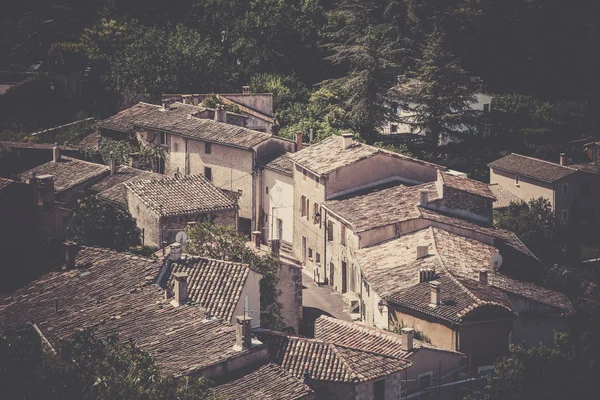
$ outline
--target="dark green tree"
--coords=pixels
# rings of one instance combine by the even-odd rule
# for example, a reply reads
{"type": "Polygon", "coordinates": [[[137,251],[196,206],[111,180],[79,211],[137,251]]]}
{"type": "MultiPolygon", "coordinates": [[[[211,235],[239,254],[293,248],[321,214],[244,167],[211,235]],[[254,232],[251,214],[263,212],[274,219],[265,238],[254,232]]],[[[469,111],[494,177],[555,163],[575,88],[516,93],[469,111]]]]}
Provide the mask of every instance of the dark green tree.
{"type": "Polygon", "coordinates": [[[200,223],[188,231],[188,239],[185,244],[185,251],[190,254],[217,259],[222,259],[249,264],[253,268],[265,275],[260,281],[261,319],[261,326],[269,329],[282,330],[286,328],[281,315],[281,305],[278,301],[279,293],[277,288],[278,278],[278,262],[269,255],[262,255],[255,252],[246,246],[247,238],[228,226],[220,226],[206,222],[200,223]]]}
{"type": "Polygon", "coordinates": [[[116,336],[112,335],[103,340],[95,338],[90,331],[79,332],[70,340],[59,343],[54,352],[43,348],[39,336],[30,328],[19,332],[0,337],[0,399],[45,399],[49,400],[70,399],[102,400],[117,399],[172,399],[185,400],[209,398],[207,387],[208,382],[201,379],[186,378],[178,379],[163,376],[149,354],[143,351],[131,342],[119,342],[116,336]]]}
{"type": "Polygon", "coordinates": [[[405,52],[404,42],[391,22],[390,16],[386,12],[388,2],[381,0],[342,0],[337,2],[329,15],[329,30],[326,34],[326,48],[332,53],[326,58],[344,72],[341,77],[323,81],[321,86],[331,92],[340,100],[338,104],[344,110],[347,126],[358,132],[368,143],[372,143],[378,138],[378,130],[388,121],[396,118],[391,108],[392,103],[398,101],[394,88],[402,71],[402,56],[405,52]]]}
{"type": "Polygon", "coordinates": [[[66,235],[68,239],[83,245],[95,245],[110,248],[121,251],[140,244],[140,230],[137,228],[135,220],[125,209],[92,196],[80,201],[70,216],[66,230],[66,235]]]}
{"type": "Polygon", "coordinates": [[[449,50],[445,38],[445,34],[436,29],[433,33],[427,35],[412,71],[403,76],[404,84],[400,87],[408,102],[407,107],[411,114],[402,118],[402,122],[408,124],[415,130],[424,134],[429,138],[431,145],[435,148],[441,138],[460,138],[464,131],[478,129],[480,112],[473,110],[471,104],[475,102],[475,93],[479,88],[479,82],[468,73],[462,66],[459,59],[449,50]]]}
{"type": "Polygon", "coordinates": [[[280,125],[284,127],[297,122],[306,114],[306,106],[310,97],[310,93],[303,83],[294,76],[280,74],[264,73],[253,75],[250,82],[250,88],[253,93],[273,93],[274,113],[280,125]]]}

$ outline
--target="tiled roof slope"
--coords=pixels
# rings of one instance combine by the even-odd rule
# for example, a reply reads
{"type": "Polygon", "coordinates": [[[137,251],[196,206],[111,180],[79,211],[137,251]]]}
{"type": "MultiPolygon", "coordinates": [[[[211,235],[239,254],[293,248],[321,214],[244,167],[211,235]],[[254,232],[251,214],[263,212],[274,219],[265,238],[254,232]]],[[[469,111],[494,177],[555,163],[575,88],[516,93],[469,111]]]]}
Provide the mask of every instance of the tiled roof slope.
{"type": "Polygon", "coordinates": [[[272,137],[271,134],[252,130],[238,126],[192,116],[203,109],[199,107],[175,102],[168,110],[164,110],[161,106],[143,103],[138,104],[98,123],[99,128],[129,133],[136,126],[151,129],[160,130],[196,139],[245,148],[250,148],[272,137]]]}
{"type": "Polygon", "coordinates": [[[180,272],[188,273],[188,298],[204,307],[210,315],[230,321],[239,301],[250,270],[248,265],[234,262],[189,256],[183,256],[181,260],[171,265],[167,284],[172,290],[174,283],[174,274],[180,272]]]}
{"type": "Polygon", "coordinates": [[[277,332],[260,329],[255,331],[258,338],[269,347],[270,355],[274,362],[286,369],[291,375],[299,379],[303,378],[305,372],[309,373],[311,379],[333,382],[341,382],[354,383],[363,382],[389,375],[409,367],[411,363],[400,358],[387,356],[376,352],[359,350],[352,348],[317,339],[312,339],[290,336],[277,332]]]}
{"type": "MultiPolygon", "coordinates": [[[[402,345],[401,336],[390,332],[367,326],[353,322],[340,320],[335,318],[322,315],[315,322],[315,338],[360,350],[378,353],[392,357],[403,358],[408,356],[409,352],[402,350],[402,345]]],[[[413,352],[423,347],[434,347],[418,340],[413,339],[413,352]]]]}
{"type": "Polygon", "coordinates": [[[293,175],[293,163],[289,157],[290,153],[284,153],[284,154],[268,163],[263,167],[291,176],[293,175]]]}
{"type": "Polygon", "coordinates": [[[181,177],[171,177],[160,180],[152,180],[132,181],[125,183],[126,187],[131,190],[133,194],[139,198],[141,202],[160,215],[164,216],[171,215],[178,215],[199,213],[222,210],[231,210],[237,208],[237,203],[201,175],[192,175],[181,177]]]}
{"type": "Polygon", "coordinates": [[[410,160],[414,162],[444,170],[446,167],[436,165],[379,148],[362,143],[355,142],[347,149],[342,149],[343,137],[334,135],[316,144],[310,146],[290,155],[291,160],[305,168],[319,175],[326,175],[338,169],[368,158],[378,154],[383,154],[401,159],[410,160]]]}
{"type": "Polygon", "coordinates": [[[98,193],[98,196],[104,199],[118,203],[123,205],[127,205],[127,190],[123,183],[144,180],[157,180],[166,178],[167,176],[162,174],[138,169],[122,165],[118,167],[118,168],[116,173],[107,176],[91,186],[89,189],[98,193]]]}
{"type": "Polygon", "coordinates": [[[546,182],[552,183],[569,175],[577,171],[576,169],[568,166],[564,166],[543,160],[512,153],[488,164],[489,167],[495,168],[509,172],[525,176],[546,182]]]}
{"type": "Polygon", "coordinates": [[[7,297],[0,299],[0,332],[34,322],[52,345],[59,339],[66,339],[83,328],[91,328],[101,335],[117,332],[121,340],[131,340],[154,357],[158,365],[165,374],[186,375],[206,366],[225,361],[242,353],[233,349],[235,342],[235,328],[218,319],[206,320],[206,314],[201,307],[188,306],[174,307],[161,295],[161,290],[152,285],[161,268],[161,263],[132,255],[99,248],[81,248],[76,257],[77,269],[63,272],[52,272],[7,297]]]}
{"type": "Polygon", "coordinates": [[[520,198],[502,186],[496,183],[497,184],[490,184],[489,187],[496,197],[496,201],[494,201],[493,206],[494,209],[498,209],[507,208],[511,202],[515,202],[519,203],[521,200],[520,198]]]}
{"type": "Polygon", "coordinates": [[[460,176],[440,171],[439,174],[443,185],[451,188],[473,194],[482,197],[494,200],[496,200],[494,193],[490,189],[487,184],[476,180],[470,179],[464,176],[460,176]]]}
{"type": "MultiPolygon", "coordinates": [[[[54,144],[46,143],[27,142],[13,141],[0,141],[0,148],[10,148],[33,149],[43,149],[52,150],[55,146],[54,144]]],[[[78,149],[70,147],[61,146],[60,148],[63,150],[77,151],[78,149]]]]}
{"type": "Polygon", "coordinates": [[[12,180],[0,177],[0,191],[1,191],[6,188],[13,183],[15,182],[12,180]]]}
{"type": "Polygon", "coordinates": [[[291,376],[287,371],[275,364],[270,363],[240,378],[225,384],[216,387],[211,391],[217,395],[219,399],[230,400],[246,399],[275,400],[299,400],[307,398],[315,393],[311,388],[298,379],[291,376]]]}
{"type": "Polygon", "coordinates": [[[34,172],[38,175],[53,175],[55,191],[57,193],[67,190],[77,185],[108,174],[109,170],[107,166],[84,161],[69,157],[62,156],[58,162],[51,161],[21,173],[21,180],[26,181],[29,177],[30,172],[34,172]]]}

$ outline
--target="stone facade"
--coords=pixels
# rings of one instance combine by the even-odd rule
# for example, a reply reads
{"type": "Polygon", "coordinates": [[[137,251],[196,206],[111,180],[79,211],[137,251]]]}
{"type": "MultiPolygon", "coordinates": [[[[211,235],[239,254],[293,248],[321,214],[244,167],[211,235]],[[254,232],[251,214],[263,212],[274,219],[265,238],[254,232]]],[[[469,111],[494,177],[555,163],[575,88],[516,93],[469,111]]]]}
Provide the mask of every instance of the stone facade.
{"type": "Polygon", "coordinates": [[[279,262],[278,281],[277,288],[280,292],[278,300],[282,306],[281,311],[285,325],[292,328],[298,333],[301,325],[303,312],[302,307],[302,267],[282,255],[279,262]]]}

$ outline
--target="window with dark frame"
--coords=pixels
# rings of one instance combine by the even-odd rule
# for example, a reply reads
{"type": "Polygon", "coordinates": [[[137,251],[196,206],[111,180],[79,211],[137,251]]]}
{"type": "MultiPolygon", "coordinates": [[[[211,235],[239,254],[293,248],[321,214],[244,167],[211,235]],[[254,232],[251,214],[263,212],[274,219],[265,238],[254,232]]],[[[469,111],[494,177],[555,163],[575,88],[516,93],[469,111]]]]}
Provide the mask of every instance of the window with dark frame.
{"type": "Polygon", "coordinates": [[[332,221],[328,221],[327,224],[327,240],[329,241],[333,241],[333,225],[332,221]]]}
{"type": "Polygon", "coordinates": [[[208,167],[205,167],[204,170],[204,175],[206,178],[208,180],[212,182],[212,169],[208,167]]]}
{"type": "Polygon", "coordinates": [[[205,154],[211,154],[212,151],[212,147],[210,142],[206,142],[205,145],[205,154]]]}
{"type": "Polygon", "coordinates": [[[166,133],[162,132],[159,132],[159,144],[163,146],[166,146],[167,144],[166,133]]]}
{"type": "Polygon", "coordinates": [[[307,213],[306,208],[306,198],[305,196],[301,196],[301,216],[304,217],[305,217],[307,213]]]}
{"type": "Polygon", "coordinates": [[[340,243],[345,246],[346,244],[346,230],[345,225],[341,224],[340,225],[341,229],[340,230],[340,243]]]}

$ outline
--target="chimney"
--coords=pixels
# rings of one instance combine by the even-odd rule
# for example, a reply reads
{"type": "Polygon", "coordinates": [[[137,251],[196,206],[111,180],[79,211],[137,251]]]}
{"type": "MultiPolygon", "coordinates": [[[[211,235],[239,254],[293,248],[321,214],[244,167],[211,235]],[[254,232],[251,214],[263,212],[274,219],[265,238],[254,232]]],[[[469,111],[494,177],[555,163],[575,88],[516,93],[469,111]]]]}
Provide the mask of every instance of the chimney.
{"type": "Polygon", "coordinates": [[[313,128],[310,128],[309,131],[309,143],[312,143],[314,139],[313,132],[313,128]]]}
{"type": "Polygon", "coordinates": [[[598,145],[595,143],[594,143],[591,149],[592,154],[591,159],[592,157],[592,163],[596,164],[597,162],[597,153],[598,145]]]}
{"type": "Polygon", "coordinates": [[[140,153],[133,153],[129,154],[129,163],[130,167],[135,168],[139,168],[140,158],[140,153]]]}
{"type": "Polygon", "coordinates": [[[431,292],[431,296],[430,307],[434,308],[440,305],[441,305],[440,286],[440,282],[438,281],[431,281],[430,284],[431,292]]]}
{"type": "Polygon", "coordinates": [[[252,240],[254,243],[256,248],[260,248],[261,238],[261,232],[259,231],[253,231],[252,234],[252,240]]]}
{"type": "Polygon", "coordinates": [[[51,175],[41,175],[37,177],[37,188],[42,205],[49,205],[54,203],[54,177],[51,175]]]}
{"type": "Polygon", "coordinates": [[[423,207],[427,207],[428,205],[428,190],[426,189],[420,189],[419,192],[419,206],[423,207]]]}
{"type": "Polygon", "coordinates": [[[566,166],[567,164],[567,160],[566,153],[560,153],[560,165],[562,166],[566,166]]]}
{"type": "Polygon", "coordinates": [[[59,162],[61,159],[61,151],[59,146],[56,142],[53,148],[53,162],[59,162]]]}
{"type": "Polygon", "coordinates": [[[182,103],[185,104],[191,104],[191,100],[192,96],[190,95],[182,95],[182,103]]]}
{"type": "Polygon", "coordinates": [[[174,284],[174,301],[177,305],[181,305],[185,303],[188,299],[188,281],[187,283],[188,274],[184,272],[178,272],[173,274],[175,279],[174,284]]]}
{"type": "Polygon", "coordinates": [[[36,173],[34,172],[30,172],[29,175],[28,181],[26,182],[32,186],[32,190],[33,196],[34,206],[38,206],[40,204],[39,193],[39,186],[38,181],[36,177],[36,173]]]}
{"type": "Polygon", "coordinates": [[[401,346],[402,350],[408,352],[412,350],[413,348],[413,338],[414,330],[411,328],[402,328],[401,331],[401,346]]]}
{"type": "Polygon", "coordinates": [[[181,257],[182,251],[181,247],[181,243],[177,242],[173,243],[170,247],[171,248],[169,256],[169,259],[174,262],[178,261],[181,257]]]}
{"type": "Polygon", "coordinates": [[[170,103],[168,99],[162,99],[162,110],[169,110],[170,108],[170,103]]]}
{"type": "Polygon", "coordinates": [[[109,165],[110,174],[113,175],[117,173],[117,168],[116,161],[113,156],[113,154],[114,153],[110,152],[110,156],[109,165]]]}
{"type": "Polygon", "coordinates": [[[302,149],[303,131],[297,131],[296,134],[296,151],[298,151],[302,150],[302,149]]]}
{"type": "Polygon", "coordinates": [[[488,282],[488,270],[484,269],[480,269],[478,272],[479,280],[480,283],[487,284],[488,282]]]}
{"type": "Polygon", "coordinates": [[[250,86],[245,86],[247,85],[243,86],[242,87],[242,94],[250,94],[250,86]]]}
{"type": "Polygon", "coordinates": [[[237,322],[236,327],[236,343],[234,348],[239,351],[250,349],[251,345],[252,329],[251,324],[252,318],[244,315],[245,316],[237,316],[236,318],[237,322]]]}
{"type": "Polygon", "coordinates": [[[351,133],[342,133],[343,141],[342,143],[343,149],[347,149],[352,145],[353,139],[353,134],[351,133]]]}
{"type": "Polygon", "coordinates": [[[220,103],[216,106],[214,120],[217,122],[227,123],[227,113],[223,106],[220,103]]]}
{"type": "Polygon", "coordinates": [[[279,257],[280,249],[280,239],[275,239],[271,240],[271,252],[273,256],[277,258],[279,257]]]}
{"type": "Polygon", "coordinates": [[[434,280],[436,278],[436,274],[434,270],[432,269],[419,269],[418,274],[418,283],[422,283],[434,280]]]}
{"type": "Polygon", "coordinates": [[[428,256],[428,245],[418,245],[417,248],[417,259],[420,259],[425,257],[428,256]]]}
{"type": "Polygon", "coordinates": [[[66,242],[64,243],[65,247],[65,258],[66,266],[67,270],[71,270],[75,268],[76,264],[75,259],[76,261],[76,256],[78,251],[78,247],[76,243],[72,242],[66,242]]]}

